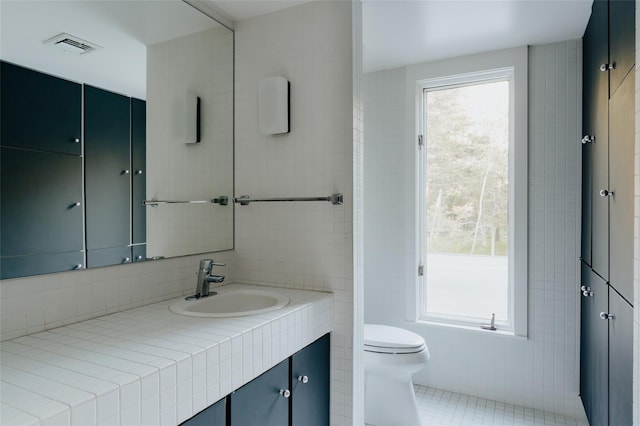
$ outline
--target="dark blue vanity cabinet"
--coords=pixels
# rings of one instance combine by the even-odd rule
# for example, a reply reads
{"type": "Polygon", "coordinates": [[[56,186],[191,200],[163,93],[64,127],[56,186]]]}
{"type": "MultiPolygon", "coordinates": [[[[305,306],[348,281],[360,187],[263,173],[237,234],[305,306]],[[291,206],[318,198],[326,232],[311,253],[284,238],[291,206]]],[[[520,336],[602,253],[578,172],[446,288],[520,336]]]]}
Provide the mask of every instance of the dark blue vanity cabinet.
{"type": "Polygon", "coordinates": [[[90,86],[85,86],[84,96],[85,102],[84,114],[85,120],[85,178],[86,200],[86,231],[87,263],[89,267],[126,263],[132,260],[129,246],[130,240],[131,201],[130,126],[131,101],[128,97],[90,86]]]}
{"type": "Polygon", "coordinates": [[[291,393],[289,383],[289,358],[277,365],[242,387],[230,395],[230,424],[246,426],[283,426],[289,424],[289,405],[291,393]]]}
{"type": "Polygon", "coordinates": [[[330,338],[328,333],[309,346],[293,355],[291,359],[291,403],[292,407],[291,424],[298,426],[325,426],[329,424],[330,390],[330,378],[329,374],[330,364],[330,338]]]}
{"type": "Polygon", "coordinates": [[[226,426],[226,412],[227,398],[224,398],[210,406],[185,422],[181,423],[181,426],[226,426]]]}
{"type": "Polygon", "coordinates": [[[633,314],[633,239],[635,108],[635,0],[595,0],[583,42],[583,122],[582,235],[581,309],[580,394],[591,426],[632,424],[633,314]]]}
{"type": "Polygon", "coordinates": [[[330,334],[327,334],[232,393],[225,398],[182,424],[184,426],[215,426],[224,424],[232,426],[328,426],[330,411],[330,334]],[[224,423],[222,417],[224,401],[226,401],[226,423],[224,423]],[[211,408],[218,406],[216,414],[208,413],[211,408]]]}
{"type": "Polygon", "coordinates": [[[0,96],[1,101],[0,218],[1,227],[0,264],[0,279],[51,272],[67,271],[84,267],[83,240],[83,207],[81,140],[81,85],[1,61],[0,96]]]}

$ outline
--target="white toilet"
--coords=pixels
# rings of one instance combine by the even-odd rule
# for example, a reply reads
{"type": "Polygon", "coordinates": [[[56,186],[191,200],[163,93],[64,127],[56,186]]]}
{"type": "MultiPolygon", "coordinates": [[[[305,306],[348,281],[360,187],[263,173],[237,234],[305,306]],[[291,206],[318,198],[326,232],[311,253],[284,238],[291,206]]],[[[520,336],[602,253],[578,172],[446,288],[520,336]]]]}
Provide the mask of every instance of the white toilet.
{"type": "Polygon", "coordinates": [[[420,426],[420,420],[412,380],[412,375],[423,368],[430,358],[430,354],[424,339],[420,336],[410,331],[395,327],[373,324],[364,324],[364,335],[365,395],[365,423],[377,426],[420,426]]]}

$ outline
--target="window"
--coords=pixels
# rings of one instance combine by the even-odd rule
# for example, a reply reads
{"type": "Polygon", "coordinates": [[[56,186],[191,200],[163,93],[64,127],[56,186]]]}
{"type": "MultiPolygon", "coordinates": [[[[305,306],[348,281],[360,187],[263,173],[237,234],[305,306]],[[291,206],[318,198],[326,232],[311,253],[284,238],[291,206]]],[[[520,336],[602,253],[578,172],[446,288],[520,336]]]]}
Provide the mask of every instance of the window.
{"type": "Polygon", "coordinates": [[[419,130],[422,140],[419,151],[418,206],[419,254],[422,273],[419,280],[418,320],[477,327],[490,321],[494,313],[497,329],[526,336],[526,138],[516,138],[515,119],[514,67],[423,80],[419,82],[419,130]]]}

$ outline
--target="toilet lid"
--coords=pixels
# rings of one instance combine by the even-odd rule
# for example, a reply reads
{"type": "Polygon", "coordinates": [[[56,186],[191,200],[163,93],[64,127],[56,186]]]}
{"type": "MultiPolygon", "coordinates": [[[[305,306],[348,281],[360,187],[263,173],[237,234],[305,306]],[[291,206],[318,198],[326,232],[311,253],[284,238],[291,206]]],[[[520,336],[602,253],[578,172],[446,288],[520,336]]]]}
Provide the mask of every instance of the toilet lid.
{"type": "Polygon", "coordinates": [[[384,325],[372,324],[364,324],[364,343],[366,351],[389,353],[413,353],[421,351],[426,348],[426,344],[423,338],[417,334],[404,329],[384,325]]]}

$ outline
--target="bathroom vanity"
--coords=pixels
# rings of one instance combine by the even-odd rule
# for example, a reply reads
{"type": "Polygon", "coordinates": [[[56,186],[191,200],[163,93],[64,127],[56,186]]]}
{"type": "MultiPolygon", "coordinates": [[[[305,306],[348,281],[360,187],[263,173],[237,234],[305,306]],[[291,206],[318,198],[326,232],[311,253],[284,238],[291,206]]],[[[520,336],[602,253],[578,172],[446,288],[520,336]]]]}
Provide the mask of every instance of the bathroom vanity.
{"type": "Polygon", "coordinates": [[[227,425],[252,426],[279,426],[283,425],[306,426],[325,426],[329,424],[329,398],[330,336],[327,334],[275,366],[249,383],[182,424],[184,426],[223,426],[227,425]]]}
{"type": "MultiPolygon", "coordinates": [[[[328,418],[329,339],[333,318],[333,294],[278,288],[269,289],[290,299],[289,305],[275,311],[242,317],[218,318],[201,318],[173,314],[168,307],[174,301],[166,301],[2,342],[0,363],[1,395],[0,423],[4,425],[173,425],[185,422],[189,425],[216,425],[220,418],[228,416],[231,424],[251,425],[250,418],[260,420],[260,425],[289,424],[288,420],[269,419],[269,415],[292,415],[291,424],[309,425],[312,419],[328,418]]],[[[233,284],[229,287],[243,289],[263,289],[267,287],[233,284]]]]}

